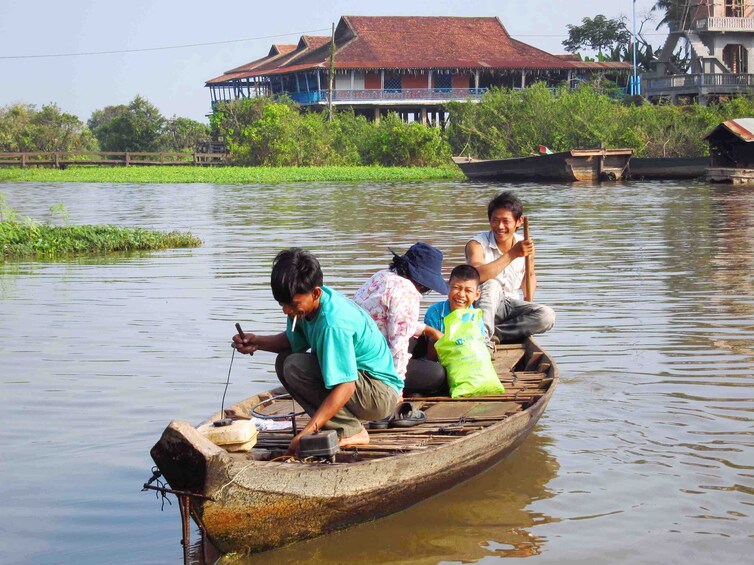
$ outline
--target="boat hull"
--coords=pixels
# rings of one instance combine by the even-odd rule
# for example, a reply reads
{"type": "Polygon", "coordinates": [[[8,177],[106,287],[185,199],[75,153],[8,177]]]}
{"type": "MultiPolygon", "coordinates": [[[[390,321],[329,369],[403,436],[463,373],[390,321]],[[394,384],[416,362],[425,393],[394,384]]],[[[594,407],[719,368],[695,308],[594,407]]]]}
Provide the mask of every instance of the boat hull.
{"type": "Polygon", "coordinates": [[[453,159],[469,179],[509,181],[537,181],[560,182],[619,180],[625,175],[629,160],[633,153],[633,149],[619,149],[601,150],[585,149],[528,157],[492,160],[478,160],[459,157],[453,159]]]}
{"type": "Polygon", "coordinates": [[[631,158],[628,171],[629,178],[639,180],[678,180],[699,178],[706,176],[709,163],[709,157],[689,158],[682,158],[667,157],[663,158],[631,158]]]}
{"type": "MultiPolygon", "coordinates": [[[[173,489],[190,491],[212,499],[191,498],[192,513],[215,547],[223,552],[259,552],[320,535],[394,513],[460,483],[497,463],[518,447],[532,431],[553,394],[557,380],[555,365],[549,368],[552,382],[545,393],[525,409],[449,443],[415,448],[411,451],[377,459],[335,464],[296,464],[274,461],[259,461],[229,453],[206,440],[190,423],[172,421],[150,453],[173,489]]],[[[246,400],[253,402],[261,397],[246,400]]]]}

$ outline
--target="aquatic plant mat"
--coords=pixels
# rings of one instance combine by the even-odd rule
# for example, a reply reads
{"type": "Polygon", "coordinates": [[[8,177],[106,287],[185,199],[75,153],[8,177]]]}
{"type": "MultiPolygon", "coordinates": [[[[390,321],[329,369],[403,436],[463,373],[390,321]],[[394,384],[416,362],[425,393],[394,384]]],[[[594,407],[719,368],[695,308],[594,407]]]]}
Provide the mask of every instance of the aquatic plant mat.
{"type": "Polygon", "coordinates": [[[21,258],[47,258],[72,255],[175,248],[196,247],[201,245],[201,240],[189,233],[173,231],[165,232],[142,228],[130,228],[111,226],[86,225],[76,226],[57,226],[26,221],[5,220],[0,222],[0,259],[21,258]]]}
{"type": "Polygon", "coordinates": [[[49,168],[0,168],[0,182],[75,182],[98,183],[157,183],[264,184],[273,184],[291,182],[361,181],[368,182],[386,182],[440,180],[459,180],[465,178],[462,172],[452,163],[445,167],[389,167],[367,166],[289,167],[150,167],[141,166],[119,167],[70,167],[64,170],[49,168]]]}

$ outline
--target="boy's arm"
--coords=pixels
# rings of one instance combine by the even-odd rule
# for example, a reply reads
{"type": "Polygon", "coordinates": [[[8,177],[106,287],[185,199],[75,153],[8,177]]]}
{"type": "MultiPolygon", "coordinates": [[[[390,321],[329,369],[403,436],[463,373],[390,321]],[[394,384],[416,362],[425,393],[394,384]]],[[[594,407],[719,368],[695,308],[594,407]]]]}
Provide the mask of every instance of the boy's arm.
{"type": "Polygon", "coordinates": [[[483,248],[479,242],[472,240],[467,243],[465,248],[466,262],[477,269],[480,274],[480,282],[483,283],[498,276],[513,260],[520,257],[524,257],[533,251],[533,247],[528,240],[519,241],[507,252],[503,254],[489,263],[485,263],[483,248]]]}

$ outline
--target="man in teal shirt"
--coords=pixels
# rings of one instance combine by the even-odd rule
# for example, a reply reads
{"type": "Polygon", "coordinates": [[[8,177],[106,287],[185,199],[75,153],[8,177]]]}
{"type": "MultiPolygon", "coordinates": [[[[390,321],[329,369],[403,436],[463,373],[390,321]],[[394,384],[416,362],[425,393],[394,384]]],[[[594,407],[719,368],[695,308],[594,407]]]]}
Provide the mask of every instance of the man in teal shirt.
{"type": "Polygon", "coordinates": [[[401,395],[402,383],[394,368],[391,354],[383,336],[370,316],[353,302],[323,284],[323,276],[318,260],[310,253],[296,247],[280,252],[274,260],[271,281],[273,295],[288,317],[286,331],[277,335],[259,336],[253,334],[235,335],[232,343],[239,352],[250,354],[259,349],[278,353],[276,368],[278,377],[285,388],[310,416],[311,420],[292,441],[287,451],[291,454],[298,454],[300,438],[321,429],[334,429],[338,431],[341,446],[369,444],[369,436],[361,421],[380,420],[392,413],[401,395]]]}

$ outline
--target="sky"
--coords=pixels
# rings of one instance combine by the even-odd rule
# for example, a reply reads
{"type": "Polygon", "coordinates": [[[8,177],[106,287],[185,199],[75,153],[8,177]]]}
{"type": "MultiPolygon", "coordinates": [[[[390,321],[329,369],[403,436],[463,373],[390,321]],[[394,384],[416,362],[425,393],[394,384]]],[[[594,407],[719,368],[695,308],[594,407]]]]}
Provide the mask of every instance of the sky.
{"type": "MultiPolygon", "coordinates": [[[[564,52],[561,42],[567,38],[567,24],[579,25],[583,18],[602,14],[609,18],[632,15],[632,0],[379,0],[331,0],[324,2],[293,0],[270,2],[247,0],[132,0],[127,3],[81,0],[30,0],[0,0],[0,107],[19,102],[40,106],[52,103],[86,121],[96,109],[130,102],[137,94],[147,99],[167,117],[182,116],[205,122],[210,108],[210,94],[204,83],[223,72],[266,55],[272,43],[297,43],[300,34],[327,35],[341,15],[450,16],[497,16],[514,38],[554,54],[564,52]]],[[[645,26],[646,37],[655,47],[664,43],[664,27],[655,32],[656,23],[645,26]]],[[[637,23],[656,0],[636,0],[637,23]]]]}

